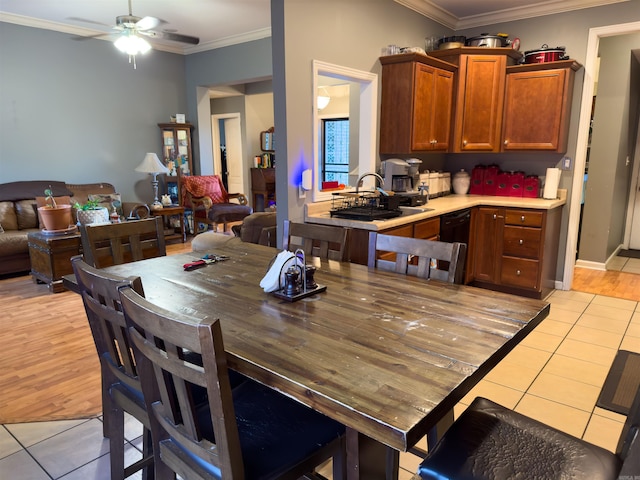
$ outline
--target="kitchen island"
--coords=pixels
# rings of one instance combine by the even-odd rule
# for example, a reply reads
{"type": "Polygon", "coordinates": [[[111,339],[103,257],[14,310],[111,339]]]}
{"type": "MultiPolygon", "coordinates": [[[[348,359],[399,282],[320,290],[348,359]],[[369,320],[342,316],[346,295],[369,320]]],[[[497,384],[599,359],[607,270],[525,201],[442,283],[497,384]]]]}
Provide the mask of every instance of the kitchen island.
{"type": "Polygon", "coordinates": [[[304,222],[338,226],[350,229],[349,256],[351,263],[366,264],[368,253],[368,235],[370,231],[409,237],[438,240],[440,232],[440,218],[444,215],[468,209],[471,214],[465,282],[483,287],[532,297],[541,298],[554,288],[560,227],[563,207],[566,203],[566,190],[560,189],[556,199],[474,195],[450,195],[433,199],[421,207],[405,208],[401,216],[385,220],[365,221],[331,217],[332,201],[306,204],[304,222]]]}

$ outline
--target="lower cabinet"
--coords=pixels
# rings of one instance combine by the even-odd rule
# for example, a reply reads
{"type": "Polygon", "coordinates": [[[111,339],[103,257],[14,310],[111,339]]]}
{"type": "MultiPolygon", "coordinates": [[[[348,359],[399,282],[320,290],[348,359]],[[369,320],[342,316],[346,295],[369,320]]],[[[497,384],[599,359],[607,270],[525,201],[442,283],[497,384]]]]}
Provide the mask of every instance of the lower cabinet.
{"type": "Polygon", "coordinates": [[[482,287],[533,297],[541,298],[554,288],[561,215],[561,209],[543,210],[508,208],[478,207],[472,213],[468,281],[482,287]]]}

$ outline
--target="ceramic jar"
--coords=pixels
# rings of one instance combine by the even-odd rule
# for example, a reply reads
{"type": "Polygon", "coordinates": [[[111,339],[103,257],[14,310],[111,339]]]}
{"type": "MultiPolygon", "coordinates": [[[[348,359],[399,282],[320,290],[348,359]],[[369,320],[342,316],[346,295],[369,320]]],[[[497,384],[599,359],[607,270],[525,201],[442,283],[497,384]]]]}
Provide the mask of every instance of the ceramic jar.
{"type": "Polygon", "coordinates": [[[455,194],[467,194],[469,190],[470,184],[470,174],[463,169],[453,175],[452,186],[455,194]]]}

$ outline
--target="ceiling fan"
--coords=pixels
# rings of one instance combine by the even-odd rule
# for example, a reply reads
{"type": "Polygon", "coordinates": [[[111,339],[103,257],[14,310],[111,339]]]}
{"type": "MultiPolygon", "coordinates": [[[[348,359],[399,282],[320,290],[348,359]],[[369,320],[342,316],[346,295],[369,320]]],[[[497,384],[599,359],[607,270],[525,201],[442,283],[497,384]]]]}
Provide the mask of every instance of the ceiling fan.
{"type": "MultiPolygon", "coordinates": [[[[151,49],[151,45],[143,37],[157,38],[195,45],[199,44],[199,38],[181,34],[165,30],[161,31],[153,30],[161,25],[168,23],[158,18],[147,16],[141,18],[132,14],[132,1],[128,0],[129,11],[128,15],[117,16],[115,25],[112,27],[118,37],[113,44],[121,51],[129,55],[129,61],[136,68],[135,56],[138,54],[143,54],[147,52],[151,49]]],[[[101,25],[106,25],[102,23],[75,17],[69,19],[101,25]]],[[[105,33],[80,38],[96,38],[109,35],[105,33]]]]}

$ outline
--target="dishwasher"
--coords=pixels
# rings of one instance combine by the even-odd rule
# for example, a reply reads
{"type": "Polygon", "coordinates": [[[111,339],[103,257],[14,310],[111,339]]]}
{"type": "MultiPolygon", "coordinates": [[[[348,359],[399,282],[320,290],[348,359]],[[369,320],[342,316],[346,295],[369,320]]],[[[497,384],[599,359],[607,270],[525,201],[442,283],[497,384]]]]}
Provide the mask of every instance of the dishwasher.
{"type": "MultiPolygon", "coordinates": [[[[454,242],[466,243],[468,251],[471,211],[470,209],[466,209],[446,214],[441,216],[440,227],[440,241],[451,243],[454,242]]],[[[463,279],[465,278],[466,270],[466,257],[465,260],[465,264],[463,267],[463,279]]],[[[446,269],[448,268],[448,262],[445,264],[443,263],[442,267],[446,269]]]]}

